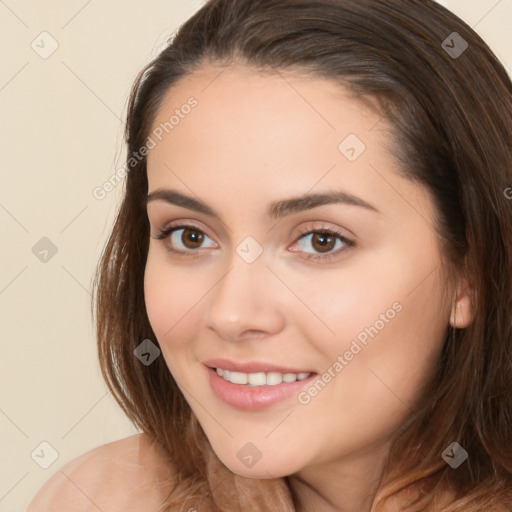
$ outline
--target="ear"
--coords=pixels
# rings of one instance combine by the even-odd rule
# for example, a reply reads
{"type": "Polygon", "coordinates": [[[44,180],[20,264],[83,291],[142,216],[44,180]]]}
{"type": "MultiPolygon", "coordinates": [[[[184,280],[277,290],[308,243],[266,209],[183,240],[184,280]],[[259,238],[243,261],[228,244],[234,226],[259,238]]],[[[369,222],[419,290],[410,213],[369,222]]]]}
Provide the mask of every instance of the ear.
{"type": "Polygon", "coordinates": [[[467,280],[463,279],[459,284],[456,291],[452,305],[452,308],[450,316],[450,323],[452,327],[461,329],[470,325],[474,318],[473,302],[472,299],[474,295],[474,291],[470,287],[467,280]]]}

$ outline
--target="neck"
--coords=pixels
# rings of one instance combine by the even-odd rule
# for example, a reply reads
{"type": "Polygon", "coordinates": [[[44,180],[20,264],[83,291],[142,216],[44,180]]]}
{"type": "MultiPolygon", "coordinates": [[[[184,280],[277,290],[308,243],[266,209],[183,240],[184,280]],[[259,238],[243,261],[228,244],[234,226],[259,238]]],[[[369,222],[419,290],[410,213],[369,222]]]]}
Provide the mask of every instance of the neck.
{"type": "Polygon", "coordinates": [[[387,456],[389,452],[389,442],[376,448],[339,460],[316,466],[310,466],[287,478],[289,484],[298,501],[301,512],[373,512],[374,499],[379,489],[387,456]]]}

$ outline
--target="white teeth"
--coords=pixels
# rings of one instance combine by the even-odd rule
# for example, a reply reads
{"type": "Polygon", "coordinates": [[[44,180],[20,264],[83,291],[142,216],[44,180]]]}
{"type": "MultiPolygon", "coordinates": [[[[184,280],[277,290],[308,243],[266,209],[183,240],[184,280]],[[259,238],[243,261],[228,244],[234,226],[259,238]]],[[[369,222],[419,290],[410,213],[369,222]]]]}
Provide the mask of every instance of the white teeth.
{"type": "Polygon", "coordinates": [[[269,385],[276,385],[281,384],[283,380],[283,376],[281,373],[275,372],[269,372],[267,375],[266,380],[266,384],[269,385]]]}
{"type": "Polygon", "coordinates": [[[260,373],[256,373],[248,374],[248,383],[253,386],[265,385],[266,383],[266,374],[263,372],[258,372],[260,373]]]}
{"type": "Polygon", "coordinates": [[[248,382],[248,374],[240,372],[236,372],[232,371],[230,375],[230,380],[232,383],[239,384],[247,384],[248,382]]]}
{"type": "Polygon", "coordinates": [[[296,373],[289,373],[283,374],[279,372],[262,372],[246,374],[248,373],[230,371],[220,368],[216,368],[217,374],[226,380],[236,384],[247,385],[251,387],[269,385],[278,385],[282,383],[291,383],[297,380],[303,380],[312,374],[308,372],[295,374],[296,373]]]}

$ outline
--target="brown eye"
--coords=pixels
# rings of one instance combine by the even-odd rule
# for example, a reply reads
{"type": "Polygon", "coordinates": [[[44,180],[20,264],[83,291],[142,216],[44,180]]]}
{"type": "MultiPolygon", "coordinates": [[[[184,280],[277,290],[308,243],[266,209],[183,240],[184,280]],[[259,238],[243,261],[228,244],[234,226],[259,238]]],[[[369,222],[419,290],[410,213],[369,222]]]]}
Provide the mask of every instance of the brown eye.
{"type": "Polygon", "coordinates": [[[170,227],[160,231],[154,238],[163,241],[164,245],[169,252],[179,255],[199,255],[203,249],[216,247],[215,242],[200,229],[192,225],[180,225],[170,227]]]}
{"type": "Polygon", "coordinates": [[[204,238],[204,234],[197,230],[188,228],[184,228],[181,237],[181,241],[184,245],[186,247],[190,249],[195,249],[201,246],[203,242],[204,238]]]}
{"type": "Polygon", "coordinates": [[[309,260],[327,261],[333,258],[340,257],[348,250],[356,246],[354,241],[348,239],[340,233],[333,230],[322,228],[315,229],[313,228],[302,232],[295,244],[301,250],[297,251],[306,255],[302,258],[309,260]]]}
{"type": "Polygon", "coordinates": [[[329,232],[319,232],[311,234],[313,235],[311,240],[313,248],[319,252],[328,252],[332,250],[336,244],[336,236],[332,236],[329,232]]]}

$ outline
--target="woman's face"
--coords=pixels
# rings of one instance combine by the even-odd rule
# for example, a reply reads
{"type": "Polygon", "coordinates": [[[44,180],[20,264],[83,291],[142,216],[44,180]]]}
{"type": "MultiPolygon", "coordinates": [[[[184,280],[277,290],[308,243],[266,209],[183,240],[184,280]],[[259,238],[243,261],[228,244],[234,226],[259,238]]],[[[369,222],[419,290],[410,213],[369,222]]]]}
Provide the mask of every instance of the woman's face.
{"type": "Polygon", "coordinates": [[[438,356],[450,316],[451,305],[444,300],[438,242],[434,228],[434,208],[426,189],[399,176],[397,161],[389,151],[388,122],[349,97],[345,90],[326,80],[279,74],[261,74],[240,66],[229,68],[206,67],[181,81],[167,93],[153,125],[148,160],[149,195],[159,191],[173,191],[147,201],[151,236],[145,276],[145,297],[149,319],[169,368],[221,461],[236,474],[256,478],[278,477],[363,457],[381,450],[404,420],[429,375],[438,356]],[[170,226],[176,229],[160,240],[153,237],[170,226]],[[211,367],[232,371],[221,377],[211,367]]]}

